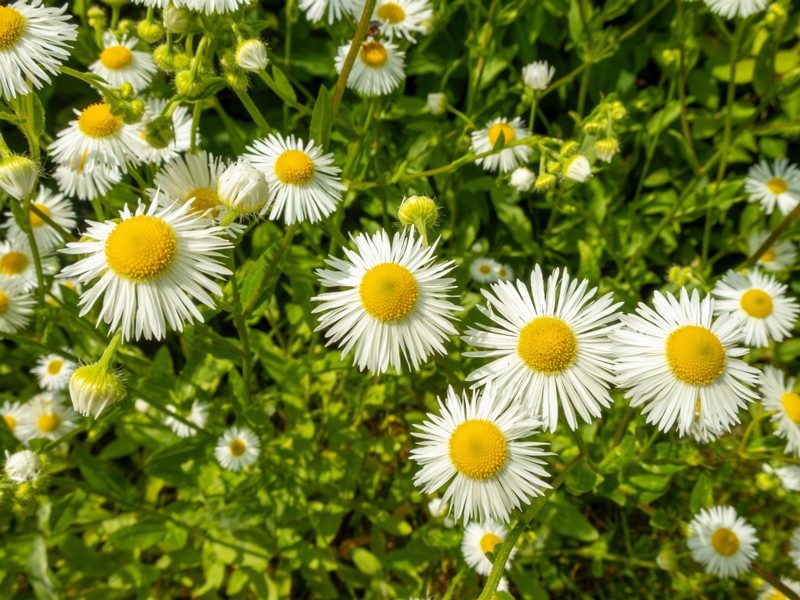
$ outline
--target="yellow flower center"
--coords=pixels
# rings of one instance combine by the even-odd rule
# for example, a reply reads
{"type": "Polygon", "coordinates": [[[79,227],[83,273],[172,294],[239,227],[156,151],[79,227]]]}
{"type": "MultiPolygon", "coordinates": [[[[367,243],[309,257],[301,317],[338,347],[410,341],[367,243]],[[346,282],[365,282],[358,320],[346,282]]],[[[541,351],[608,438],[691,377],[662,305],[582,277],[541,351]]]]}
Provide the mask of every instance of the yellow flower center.
{"type": "Polygon", "coordinates": [[[577,353],[577,340],[571,328],[563,320],[552,317],[538,317],[529,322],[520,332],[517,349],[519,355],[528,367],[541,373],[550,374],[560,373],[569,367],[575,360],[577,353]]]}
{"type": "Polygon", "coordinates": [[[101,52],[100,59],[101,62],[106,68],[114,70],[119,69],[123,69],[129,66],[133,60],[133,55],[130,49],[122,45],[108,46],[101,52]]]}
{"type": "Polygon", "coordinates": [[[781,403],[787,417],[796,424],[800,425],[800,395],[794,392],[784,392],[781,398],[781,403]]]}
{"type": "Polygon", "coordinates": [[[8,296],[0,290],[0,315],[4,314],[8,310],[10,302],[8,296]]]}
{"type": "Polygon", "coordinates": [[[782,194],[787,191],[788,187],[788,183],[783,178],[777,177],[773,177],[766,183],[767,187],[773,194],[778,195],[782,194]]]}
{"type": "Polygon", "coordinates": [[[725,349],[717,337],[711,331],[704,327],[692,325],[687,325],[673,331],[667,339],[666,348],[666,355],[668,363],[674,374],[680,380],[692,385],[706,385],[712,383],[723,373],[726,362],[725,349]]]}
{"type": "Polygon", "coordinates": [[[239,457],[243,455],[247,448],[247,444],[242,440],[237,438],[230,442],[229,451],[231,455],[235,457],[239,457]]]}
{"type": "Polygon", "coordinates": [[[413,310],[418,298],[418,288],[416,279],[408,269],[396,263],[383,263],[371,268],[364,276],[359,287],[360,299],[365,310],[369,315],[381,321],[392,322],[401,320],[408,316],[413,310]]]}
{"type": "Polygon", "coordinates": [[[0,258],[0,273],[9,276],[18,275],[26,269],[30,261],[24,253],[12,251],[7,253],[0,258]]]}
{"type": "Polygon", "coordinates": [[[377,14],[378,18],[383,21],[392,24],[397,24],[402,22],[406,16],[405,10],[398,4],[393,2],[387,2],[378,7],[377,14]]]}
{"type": "Polygon", "coordinates": [[[78,127],[85,135],[95,138],[103,138],[113,135],[118,132],[122,124],[121,118],[114,116],[111,112],[111,108],[108,104],[102,103],[97,103],[89,106],[82,111],[78,119],[78,127]]]}
{"type": "Polygon", "coordinates": [[[458,425],[451,435],[449,442],[449,453],[452,464],[458,472],[471,479],[484,480],[492,477],[501,471],[507,461],[507,443],[504,433],[493,423],[479,418],[465,421],[458,425]]]}
{"type": "Polygon", "coordinates": [[[765,292],[759,289],[750,289],[743,294],[740,300],[741,307],[747,315],[754,318],[761,319],[768,317],[773,312],[773,302],[771,296],[765,292]]]}
{"type": "Polygon", "coordinates": [[[275,163],[274,168],[275,174],[280,181],[285,184],[296,185],[304,185],[311,181],[315,173],[315,167],[311,158],[304,152],[300,150],[287,150],[279,156],[275,163]]]}
{"type": "Polygon", "coordinates": [[[493,148],[502,134],[503,139],[503,144],[507,144],[511,142],[515,139],[515,131],[508,123],[496,123],[489,128],[488,135],[488,139],[493,148]]]}
{"type": "Polygon", "coordinates": [[[57,375],[61,370],[64,362],[58,359],[54,359],[49,363],[47,367],[47,371],[49,375],[57,375]]]}
{"type": "Polygon", "coordinates": [[[147,215],[139,215],[120,222],[108,236],[105,247],[105,253],[108,265],[115,273],[135,281],[146,281],[158,277],[168,269],[177,254],[177,239],[174,230],[164,221],[158,217],[147,215]]]}
{"type": "Polygon", "coordinates": [[[22,35],[24,31],[26,20],[24,16],[19,12],[12,8],[4,6],[0,6],[0,50],[5,50],[15,45],[15,44],[22,35]]]}
{"type": "Polygon", "coordinates": [[[740,543],[738,537],[734,532],[727,528],[719,528],[713,532],[711,539],[711,543],[715,551],[719,554],[727,557],[735,555],[739,551],[740,543]]]}
{"type": "Polygon", "coordinates": [[[767,600],[787,600],[787,598],[784,594],[779,591],[775,590],[768,597],[767,595],[767,600]]]}
{"type": "Polygon", "coordinates": [[[506,277],[508,272],[507,271],[504,267],[500,267],[497,271],[497,275],[502,279],[506,277]]]}
{"type": "MultiPolygon", "coordinates": [[[[31,210],[29,214],[30,223],[32,227],[37,228],[45,224],[45,221],[38,215],[31,210]]],[[[33,203],[33,206],[37,208],[40,212],[49,217],[50,215],[49,209],[45,205],[38,203],[33,203]]]]}
{"type": "Polygon", "coordinates": [[[189,199],[194,198],[191,208],[191,212],[195,214],[201,215],[205,214],[208,210],[217,208],[221,204],[216,190],[209,188],[198,188],[188,193],[183,202],[189,201],[189,199]]]}
{"type": "Polygon", "coordinates": [[[51,413],[45,413],[40,416],[37,421],[37,426],[39,430],[43,432],[48,433],[55,431],[58,427],[60,423],[60,419],[57,414],[51,413]]]}
{"type": "Polygon", "coordinates": [[[492,533],[485,533],[481,538],[480,543],[481,551],[485,554],[488,552],[494,552],[497,545],[501,543],[502,540],[496,535],[492,533]]]}
{"type": "Polygon", "coordinates": [[[5,415],[4,414],[3,419],[7,426],[13,431],[15,428],[17,423],[15,418],[11,415],[5,415]]]}
{"type": "Polygon", "coordinates": [[[479,272],[482,274],[489,274],[491,271],[490,265],[482,264],[479,268],[479,272]]]}
{"type": "Polygon", "coordinates": [[[379,68],[385,65],[388,59],[388,53],[385,47],[380,43],[376,41],[368,41],[363,43],[360,52],[360,56],[363,63],[367,66],[373,68],[379,68]]]}
{"type": "Polygon", "coordinates": [[[770,248],[762,254],[758,262],[763,263],[770,263],[774,262],[776,257],[776,253],[774,249],[770,248]]]}

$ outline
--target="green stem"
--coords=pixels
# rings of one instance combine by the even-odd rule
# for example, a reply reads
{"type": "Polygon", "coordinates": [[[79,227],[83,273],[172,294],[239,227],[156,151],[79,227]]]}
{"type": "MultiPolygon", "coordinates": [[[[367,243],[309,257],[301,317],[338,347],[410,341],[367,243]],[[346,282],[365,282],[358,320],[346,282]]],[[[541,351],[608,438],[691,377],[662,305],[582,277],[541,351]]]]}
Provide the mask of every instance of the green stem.
{"type": "Polygon", "coordinates": [[[341,71],[336,82],[332,97],[332,115],[335,116],[346,86],[347,81],[357,55],[366,36],[367,29],[372,17],[377,0],[366,0],[364,8],[356,29],[356,31],[341,71]]]}
{"type": "Polygon", "coordinates": [[[568,425],[567,428],[575,441],[579,449],[581,455],[585,458],[587,465],[593,471],[599,475],[603,475],[602,470],[592,461],[587,447],[578,429],[571,429],[568,425]]]}
{"type": "Polygon", "coordinates": [[[754,253],[742,264],[740,268],[747,268],[751,267],[769,250],[788,227],[800,214],[800,204],[797,205],[781,222],[776,228],[764,241],[754,253]]]}
{"type": "MultiPolygon", "coordinates": [[[[29,222],[18,222],[18,226],[25,232],[28,239],[32,257],[34,262],[37,280],[37,288],[36,293],[37,301],[37,305],[40,309],[44,303],[44,296],[45,292],[44,285],[44,277],[41,260],[34,234],[30,225],[30,215],[32,203],[32,199],[30,196],[24,200],[23,209],[23,219],[27,218],[29,222]]],[[[37,339],[41,331],[41,316],[38,312],[39,316],[37,319],[37,339]]]]}
{"type": "Polygon", "coordinates": [[[96,75],[84,73],[62,65],[60,68],[61,73],[70,76],[98,89],[106,97],[110,92],[109,88],[105,87],[100,81],[100,78],[96,75]]]}
{"type": "Polygon", "coordinates": [[[683,132],[689,151],[689,156],[691,164],[696,171],[700,169],[701,165],[697,157],[692,135],[688,120],[688,112],[686,94],[685,44],[684,33],[684,2],[677,2],[678,35],[679,41],[678,45],[679,53],[679,77],[678,88],[681,107],[681,123],[683,132]]]}
{"type": "Polygon", "coordinates": [[[529,120],[529,131],[532,132],[534,131],[535,114],[538,102],[539,95],[539,91],[533,91],[533,98],[531,102],[531,106],[529,120]]]}
{"type": "Polygon", "coordinates": [[[275,255],[267,269],[257,289],[251,296],[242,314],[245,319],[249,317],[258,304],[262,295],[265,290],[274,271],[288,249],[297,230],[297,224],[293,224],[286,229],[285,234],[275,255]]]}
{"type": "Polygon", "coordinates": [[[310,115],[314,112],[310,108],[298,102],[297,100],[286,94],[284,90],[277,85],[272,77],[263,70],[258,72],[259,76],[266,85],[272,91],[283,101],[285,105],[289,106],[307,115],[310,115]]]}
{"type": "Polygon", "coordinates": [[[66,241],[71,242],[78,241],[78,238],[70,233],[53,221],[51,217],[38,208],[35,203],[31,203],[30,211],[44,221],[47,225],[51,227],[66,241]]]}
{"type": "Polygon", "coordinates": [[[468,571],[468,566],[463,566],[452,580],[450,583],[446,592],[442,597],[441,600],[450,600],[453,598],[458,585],[468,571]]]}
{"type": "Polygon", "coordinates": [[[197,142],[200,119],[202,111],[202,106],[200,102],[196,102],[193,109],[192,116],[191,128],[190,147],[189,151],[192,155],[197,152],[197,142]]]}
{"type": "Polygon", "coordinates": [[[107,346],[97,364],[99,366],[105,369],[109,369],[113,362],[121,342],[121,330],[116,332],[116,333],[107,346]]]}
{"type": "Polygon", "coordinates": [[[259,131],[262,135],[267,135],[273,131],[264,118],[249,95],[246,91],[234,90],[236,94],[258,127],[259,131]]]}

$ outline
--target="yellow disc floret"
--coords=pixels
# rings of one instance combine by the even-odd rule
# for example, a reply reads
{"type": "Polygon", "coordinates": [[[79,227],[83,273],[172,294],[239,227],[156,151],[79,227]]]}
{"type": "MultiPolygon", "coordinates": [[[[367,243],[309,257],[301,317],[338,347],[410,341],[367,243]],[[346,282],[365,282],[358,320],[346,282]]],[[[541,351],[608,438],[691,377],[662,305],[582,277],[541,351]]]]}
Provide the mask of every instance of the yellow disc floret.
{"type": "Polygon", "coordinates": [[[484,480],[493,477],[502,470],[507,460],[507,443],[506,438],[502,431],[492,422],[480,419],[472,419],[463,422],[456,427],[449,439],[449,454],[452,464],[459,473],[471,479],[484,480]]]}
{"type": "Polygon", "coordinates": [[[0,290],[0,315],[2,315],[8,310],[10,303],[8,296],[0,290]]]}
{"type": "Polygon", "coordinates": [[[50,433],[56,430],[60,424],[60,420],[59,416],[53,413],[45,413],[40,416],[37,421],[37,426],[39,430],[46,433],[50,433]]]}
{"type": "Polygon", "coordinates": [[[218,208],[221,204],[219,197],[215,189],[208,188],[197,188],[185,196],[184,203],[190,199],[194,199],[191,206],[191,212],[199,215],[203,215],[209,210],[218,208]]]}
{"type": "Polygon", "coordinates": [[[550,374],[560,373],[569,367],[575,360],[578,348],[576,338],[571,328],[563,320],[553,317],[538,317],[529,322],[520,332],[517,349],[519,355],[525,364],[530,368],[541,373],[550,374]]]}
{"type": "Polygon", "coordinates": [[[385,2],[378,7],[376,13],[378,18],[383,21],[390,24],[398,24],[405,20],[406,14],[404,9],[398,4],[394,2],[385,2]]]}
{"type": "Polygon", "coordinates": [[[26,20],[24,16],[18,11],[10,7],[4,6],[0,6],[0,50],[5,50],[15,45],[24,32],[26,20]]]}
{"type": "Polygon", "coordinates": [[[490,265],[484,263],[479,266],[479,272],[484,275],[488,275],[491,271],[491,269],[490,265]]]}
{"type": "Polygon", "coordinates": [[[408,269],[396,263],[382,263],[370,269],[363,277],[359,289],[360,299],[365,310],[369,315],[383,322],[394,322],[403,319],[409,315],[415,307],[418,297],[418,288],[416,279],[408,269]]]}
{"type": "Polygon", "coordinates": [[[773,177],[766,184],[769,191],[776,195],[782,194],[786,192],[788,188],[788,183],[783,178],[777,177],[773,177]]]}
{"type": "MultiPolygon", "coordinates": [[[[46,223],[39,215],[32,211],[30,211],[29,216],[31,226],[35,228],[40,227],[46,223]]],[[[45,205],[38,203],[31,204],[38,209],[42,213],[46,216],[50,217],[49,209],[45,205]]]]}
{"type": "Polygon", "coordinates": [[[761,319],[768,317],[773,312],[773,302],[771,296],[762,290],[758,289],[750,289],[741,296],[740,303],[741,307],[747,315],[754,318],[761,319]]]}
{"type": "Polygon", "coordinates": [[[373,40],[364,42],[360,50],[360,56],[363,63],[368,67],[377,68],[384,66],[388,59],[388,53],[385,47],[379,42],[373,40]]]}
{"type": "Polygon", "coordinates": [[[488,552],[494,553],[497,545],[501,543],[502,540],[496,535],[492,533],[486,533],[481,537],[480,544],[481,551],[485,554],[488,552]]]}
{"type": "Polygon", "coordinates": [[[29,261],[28,257],[24,253],[12,251],[5,254],[0,258],[0,273],[8,276],[19,275],[28,267],[29,261]]]}
{"type": "Polygon", "coordinates": [[[280,181],[285,184],[296,185],[304,185],[311,181],[315,173],[315,167],[311,158],[304,152],[300,150],[287,150],[281,154],[275,162],[274,167],[275,174],[280,181]]]}
{"type": "Polygon", "coordinates": [[[674,375],[682,381],[691,385],[706,385],[712,383],[723,373],[726,362],[725,349],[715,334],[705,327],[692,325],[688,325],[679,328],[672,332],[666,341],[666,355],[667,361],[674,375]]]}
{"type": "Polygon", "coordinates": [[[774,262],[776,257],[776,251],[772,248],[770,248],[762,254],[758,261],[760,263],[768,264],[774,262]]]}
{"type": "Polygon", "coordinates": [[[494,147],[501,135],[502,135],[504,144],[508,144],[515,140],[515,131],[508,123],[496,123],[489,128],[488,135],[489,143],[494,147]]]}
{"type": "Polygon", "coordinates": [[[727,557],[735,555],[739,550],[740,544],[738,536],[731,530],[727,528],[719,528],[712,533],[711,540],[712,546],[717,553],[727,557]]]}
{"type": "Polygon", "coordinates": [[[106,47],[101,53],[100,60],[103,66],[112,70],[123,69],[129,66],[133,60],[133,53],[126,46],[120,45],[106,47]]]}
{"type": "Polygon", "coordinates": [[[54,359],[49,363],[47,367],[47,371],[49,375],[57,375],[61,370],[64,362],[58,359],[54,359]]]}
{"type": "Polygon", "coordinates": [[[108,266],[117,274],[137,282],[151,280],[161,275],[169,268],[177,253],[177,239],[173,228],[160,218],[149,215],[138,215],[119,223],[107,238],[105,252],[108,266]]]}
{"type": "Polygon", "coordinates": [[[229,447],[229,451],[231,455],[238,458],[242,456],[245,452],[247,448],[246,443],[242,440],[237,438],[230,442],[229,447]]]}
{"type": "Polygon", "coordinates": [[[110,105],[103,103],[97,103],[89,106],[83,110],[78,118],[78,127],[85,135],[95,138],[103,138],[113,135],[118,132],[122,124],[122,119],[112,114],[110,105]]]}
{"type": "Polygon", "coordinates": [[[787,417],[796,424],[800,425],[800,395],[794,392],[784,392],[781,398],[781,403],[787,417]]]}
{"type": "Polygon", "coordinates": [[[15,418],[11,415],[5,415],[4,414],[3,419],[6,424],[12,431],[15,429],[17,422],[15,418]]]}

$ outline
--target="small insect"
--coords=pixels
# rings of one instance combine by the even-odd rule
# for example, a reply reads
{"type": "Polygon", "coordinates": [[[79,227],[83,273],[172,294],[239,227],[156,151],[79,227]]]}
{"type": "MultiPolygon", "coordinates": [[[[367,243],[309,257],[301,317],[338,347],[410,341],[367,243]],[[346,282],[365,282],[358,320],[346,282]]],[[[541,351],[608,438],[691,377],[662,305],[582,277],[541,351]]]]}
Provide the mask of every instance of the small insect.
{"type": "Polygon", "coordinates": [[[376,20],[370,22],[367,30],[366,35],[369,36],[376,37],[381,35],[380,27],[382,22],[376,20]]]}

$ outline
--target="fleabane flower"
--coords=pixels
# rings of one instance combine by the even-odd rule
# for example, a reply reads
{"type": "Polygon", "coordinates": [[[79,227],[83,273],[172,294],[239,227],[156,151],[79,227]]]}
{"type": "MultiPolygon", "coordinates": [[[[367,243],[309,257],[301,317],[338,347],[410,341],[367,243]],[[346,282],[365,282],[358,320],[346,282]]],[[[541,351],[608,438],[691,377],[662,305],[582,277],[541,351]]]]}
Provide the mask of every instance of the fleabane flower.
{"type": "Polygon", "coordinates": [[[68,197],[75,197],[84,201],[90,201],[96,199],[110,191],[114,186],[122,180],[122,174],[118,167],[109,165],[101,169],[95,169],[88,173],[80,168],[74,168],[64,165],[58,165],[53,174],[60,192],[68,197]]]}
{"type": "Polygon", "coordinates": [[[530,503],[532,498],[543,495],[551,486],[543,479],[548,477],[543,457],[551,454],[541,449],[546,443],[521,440],[536,434],[540,423],[524,413],[517,404],[499,401],[484,393],[473,391],[469,397],[466,391],[459,397],[450,385],[444,400],[439,399],[440,416],[429,413],[426,420],[411,434],[420,441],[409,456],[422,467],[414,478],[414,484],[426,493],[433,493],[442,487],[447,486],[441,501],[449,503],[456,519],[507,522],[513,510],[530,503]]]}
{"type": "Polygon", "coordinates": [[[468,329],[463,337],[464,341],[480,350],[465,352],[465,356],[493,359],[489,363],[469,374],[466,379],[478,386],[491,386],[497,396],[514,403],[521,402],[553,432],[556,428],[559,415],[562,411],[570,428],[577,429],[577,416],[587,423],[601,416],[601,408],[608,408],[612,402],[609,391],[613,376],[613,346],[607,337],[617,324],[619,303],[614,303],[611,293],[593,301],[597,288],[588,289],[588,281],[571,278],[566,270],[556,269],[545,282],[541,268],[537,264],[531,274],[529,288],[523,281],[494,283],[489,290],[481,290],[488,304],[477,308],[493,323],[468,329]]]}
{"type": "MultiPolygon", "coordinates": [[[[497,553],[496,547],[503,542],[507,534],[507,529],[504,525],[491,521],[484,523],[472,522],[465,527],[461,546],[462,553],[467,564],[480,575],[487,576],[491,573],[493,564],[486,555],[487,552],[497,553]]],[[[507,569],[517,551],[515,547],[511,552],[506,563],[507,569]]]]}
{"type": "Polygon", "coordinates": [[[46,391],[38,394],[32,398],[24,405],[26,412],[17,425],[19,439],[28,440],[38,438],[46,438],[52,440],[56,440],[71,431],[77,426],[74,420],[77,416],[75,412],[63,404],[63,397],[60,393],[46,391]]]}
{"type": "Polygon", "coordinates": [[[400,373],[403,362],[416,372],[431,354],[445,354],[444,341],[457,332],[452,324],[459,307],[448,300],[456,280],[444,276],[454,268],[453,261],[435,262],[436,242],[426,248],[412,230],[389,237],[382,229],[373,235],[359,234],[353,240],[357,251],[344,249],[347,260],[331,257],[325,261],[331,270],[318,269],[316,273],[324,287],[339,287],[343,290],[324,293],[312,299],[321,303],[311,312],[320,313],[318,330],[324,330],[329,343],[342,347],[342,358],[353,349],[355,364],[374,373],[383,373],[391,366],[400,373]]]}
{"type": "Polygon", "coordinates": [[[40,167],[38,163],[25,156],[17,155],[11,155],[4,158],[0,159],[0,188],[8,194],[17,200],[24,200],[31,196],[39,175],[40,167]]]}
{"type": "Polygon", "coordinates": [[[18,402],[6,401],[0,406],[0,418],[2,418],[5,424],[16,437],[17,435],[17,425],[24,417],[26,410],[22,404],[18,402]]]}
{"type": "Polygon", "coordinates": [[[474,280],[480,283],[493,283],[498,281],[499,277],[497,273],[497,269],[500,265],[491,258],[483,257],[478,258],[474,259],[470,265],[470,274],[474,280]]]}
{"type": "Polygon", "coordinates": [[[512,172],[509,183],[512,187],[519,192],[528,192],[532,190],[536,179],[536,174],[526,167],[518,167],[512,172]]]}
{"type": "Polygon", "coordinates": [[[747,17],[765,9],[767,5],[767,0],[704,0],[706,4],[711,11],[724,17],[730,19],[737,17],[747,17]]]}
{"type": "Polygon", "coordinates": [[[92,104],[80,111],[75,111],[78,118],[71,121],[68,126],[57,134],[57,139],[47,147],[52,159],[72,169],[89,173],[97,169],[102,171],[112,165],[124,169],[128,166],[140,164],[146,156],[148,147],[141,135],[139,125],[127,125],[121,117],[112,114],[110,105],[101,102],[92,104]]]}
{"type": "Polygon", "coordinates": [[[443,115],[446,111],[448,103],[448,99],[446,93],[429,93],[426,100],[427,106],[432,115],[437,116],[443,115]]]}
{"type": "Polygon", "coordinates": [[[223,435],[218,439],[215,449],[215,455],[220,464],[226,469],[233,471],[238,471],[255,463],[259,456],[260,444],[258,437],[247,427],[238,427],[234,426],[225,431],[223,435]]]}
{"type": "Polygon", "coordinates": [[[707,573],[723,578],[735,577],[749,570],[756,553],[755,545],[759,542],[755,535],[756,531],[746,520],[738,516],[734,508],[725,506],[717,506],[710,509],[702,509],[689,524],[690,533],[687,543],[694,560],[702,564],[707,573]]]}
{"type": "Polygon", "coordinates": [[[181,0],[180,4],[192,10],[209,14],[220,14],[235,11],[242,7],[250,4],[252,0],[181,0]]]}
{"type": "MultiPolygon", "coordinates": [[[[195,400],[192,404],[188,413],[180,415],[187,421],[196,426],[196,428],[189,425],[171,415],[165,418],[164,422],[179,438],[186,438],[194,436],[197,432],[197,428],[202,429],[206,424],[208,417],[209,407],[207,403],[195,400]]],[[[179,414],[177,409],[173,404],[169,404],[165,407],[170,413],[179,414]]]]}
{"type": "MultiPolygon", "coordinates": [[[[759,595],[757,600],[786,600],[786,596],[771,585],[765,582],[759,595]]],[[[800,582],[784,577],[780,578],[781,583],[799,595],[800,595],[800,582]]]]}
{"type": "Polygon", "coordinates": [[[69,391],[74,409],[82,415],[98,417],[104,409],[115,404],[123,399],[126,394],[121,378],[104,364],[101,358],[100,363],[81,366],[74,370],[69,380],[69,391]]]}
{"type": "MultiPolygon", "coordinates": [[[[30,204],[63,229],[69,232],[76,227],[76,216],[70,201],[61,194],[56,194],[42,186],[39,190],[38,197],[30,204]]],[[[31,209],[28,219],[39,252],[47,254],[63,243],[62,235],[31,209]]],[[[12,213],[8,211],[7,216],[8,239],[14,244],[27,245],[28,241],[26,234],[22,231],[14,219],[12,213]]]]}
{"type": "Polygon", "coordinates": [[[555,73],[555,68],[546,61],[536,61],[525,66],[522,72],[524,84],[532,90],[542,91],[546,89],[552,80],[555,73]]]}
{"type": "Polygon", "coordinates": [[[623,327],[612,333],[617,357],[617,385],[628,390],[631,408],[645,405],[643,413],[647,415],[647,422],[658,426],[659,430],[666,431],[675,428],[682,437],[696,421],[717,436],[739,422],[737,411],[758,396],[749,388],[760,381],[760,372],[740,359],[748,350],[737,345],[741,339],[741,324],[732,318],[714,318],[714,299],[709,295],[701,300],[696,289],[691,296],[682,287],[679,299],[670,294],[654,293],[653,309],[640,302],[635,314],[622,315],[623,327]]]}
{"type": "Polygon", "coordinates": [[[751,167],[745,180],[745,188],[748,193],[750,202],[759,202],[767,214],[772,214],[776,205],[782,214],[786,215],[794,209],[800,201],[800,169],[786,159],[776,159],[771,167],[765,159],[751,167]]]}
{"type": "MultiPolygon", "coordinates": [[[[471,133],[471,151],[475,154],[480,154],[492,151],[501,139],[503,146],[531,136],[530,132],[524,128],[521,118],[517,117],[509,122],[507,118],[501,117],[490,121],[484,128],[471,133]]],[[[505,148],[497,152],[476,160],[475,164],[481,166],[487,171],[495,171],[499,169],[502,173],[510,172],[520,165],[526,163],[531,153],[531,148],[525,145],[517,145],[505,148]]]]}
{"type": "Polygon", "coordinates": [[[59,68],[70,56],[69,48],[77,37],[77,26],[69,22],[70,16],[64,14],[67,9],[67,3],[59,8],[43,6],[42,0],[19,0],[8,6],[0,6],[0,94],[7,100],[30,93],[33,88],[39,89],[51,81],[50,75],[59,74],[59,68]]]}
{"type": "Polygon", "coordinates": [[[591,165],[586,157],[580,154],[577,154],[571,158],[564,164],[563,173],[564,178],[581,183],[582,183],[592,177],[591,165]]]}
{"type": "MultiPolygon", "coordinates": [[[[11,281],[18,282],[24,290],[35,289],[38,285],[35,263],[28,240],[24,238],[18,237],[12,241],[0,242],[0,281],[6,282],[11,281]]],[[[58,261],[54,256],[40,255],[40,263],[45,276],[51,275],[58,271],[58,261]]]]}
{"type": "Polygon", "coordinates": [[[790,378],[786,381],[783,371],[769,365],[764,368],[761,390],[762,401],[766,410],[774,413],[771,417],[772,422],[777,426],[777,436],[787,440],[786,452],[800,458],[800,396],[795,389],[795,378],[790,378]]]}
{"type": "Polygon", "coordinates": [[[155,200],[148,207],[140,203],[134,213],[127,206],[120,212],[118,222],[110,220],[101,223],[90,221],[83,241],[69,243],[61,252],[85,256],[77,262],[63,269],[61,277],[77,279],[82,284],[93,283],[81,294],[82,317],[102,298],[99,319],[110,324],[111,330],[121,329],[123,339],[164,339],[168,328],[181,332],[185,322],[204,321],[193,300],[213,308],[215,304],[212,295],[220,295],[222,290],[214,280],[232,274],[222,263],[224,258],[222,251],[232,245],[221,236],[221,226],[209,226],[203,218],[189,212],[189,205],[160,207],[155,200]]]}
{"type": "Polygon", "coordinates": [[[88,66],[90,71],[106,80],[113,87],[118,87],[125,83],[130,83],[134,91],[140,91],[149,85],[158,69],[151,53],[134,49],[139,41],[135,38],[126,38],[118,39],[111,31],[106,31],[103,37],[103,48],[98,59],[88,66]]]}
{"type": "MultiPolygon", "coordinates": [[[[382,42],[371,38],[363,41],[347,80],[347,87],[365,96],[376,96],[387,95],[396,90],[405,78],[405,52],[401,50],[392,42],[382,42]]],[[[335,60],[337,74],[341,72],[352,42],[339,46],[335,60]]]]}
{"type": "Polygon", "coordinates": [[[10,455],[6,452],[7,457],[4,468],[7,477],[16,483],[21,483],[33,481],[39,477],[42,467],[42,463],[37,453],[30,450],[22,450],[10,455]]]}
{"type": "Polygon", "coordinates": [[[36,302],[28,287],[20,281],[3,277],[0,277],[0,338],[2,333],[15,333],[25,328],[29,321],[36,302]]]}
{"type": "MultiPolygon", "coordinates": [[[[433,12],[429,0],[378,0],[372,18],[381,22],[380,29],[382,34],[390,40],[396,38],[404,38],[415,44],[414,33],[425,33],[433,16],[433,12]]],[[[363,6],[363,1],[358,3],[363,6]]]]}
{"type": "Polygon", "coordinates": [[[712,291],[715,301],[714,309],[716,315],[726,315],[730,318],[739,321],[744,333],[744,343],[749,346],[766,347],[771,341],[780,342],[789,336],[800,311],[800,306],[794,298],[787,296],[787,286],[779,283],[772,277],[761,273],[757,270],[751,270],[743,276],[731,270],[717,283],[712,291]]]}
{"type": "Polygon", "coordinates": [[[495,270],[496,275],[500,281],[514,281],[515,275],[513,269],[509,265],[503,264],[498,264],[495,270]]]}
{"type": "Polygon", "coordinates": [[[219,220],[225,211],[217,192],[219,178],[228,166],[226,162],[205,151],[194,154],[187,153],[163,166],[153,180],[157,189],[147,191],[152,199],[156,196],[157,191],[166,198],[166,203],[177,201],[182,204],[191,201],[190,213],[219,220]]]}
{"type": "Polygon", "coordinates": [[[305,12],[307,20],[317,23],[327,14],[327,22],[331,24],[352,14],[354,9],[355,0],[299,0],[299,9],[305,12]]]}
{"type": "MultiPolygon", "coordinates": [[[[789,268],[794,265],[797,255],[795,245],[790,241],[786,240],[777,241],[768,249],[767,249],[757,261],[757,265],[769,271],[781,271],[789,268]]],[[[757,251],[770,235],[771,231],[762,231],[750,235],[747,242],[748,250],[748,255],[751,256],[757,251]]]]}
{"type": "Polygon", "coordinates": [[[288,225],[305,221],[316,222],[333,213],[341,200],[342,193],[345,189],[339,178],[340,169],[334,165],[333,153],[323,154],[323,149],[312,140],[305,142],[291,135],[286,138],[271,134],[267,138],[257,139],[247,148],[248,152],[243,156],[255,167],[265,174],[270,200],[269,216],[271,220],[282,219],[288,225]]]}
{"type": "Polygon", "coordinates": [[[69,382],[69,378],[76,366],[73,362],[57,354],[49,354],[39,358],[35,367],[30,371],[37,377],[40,387],[45,390],[54,391],[62,391],[66,389],[69,382]]]}

